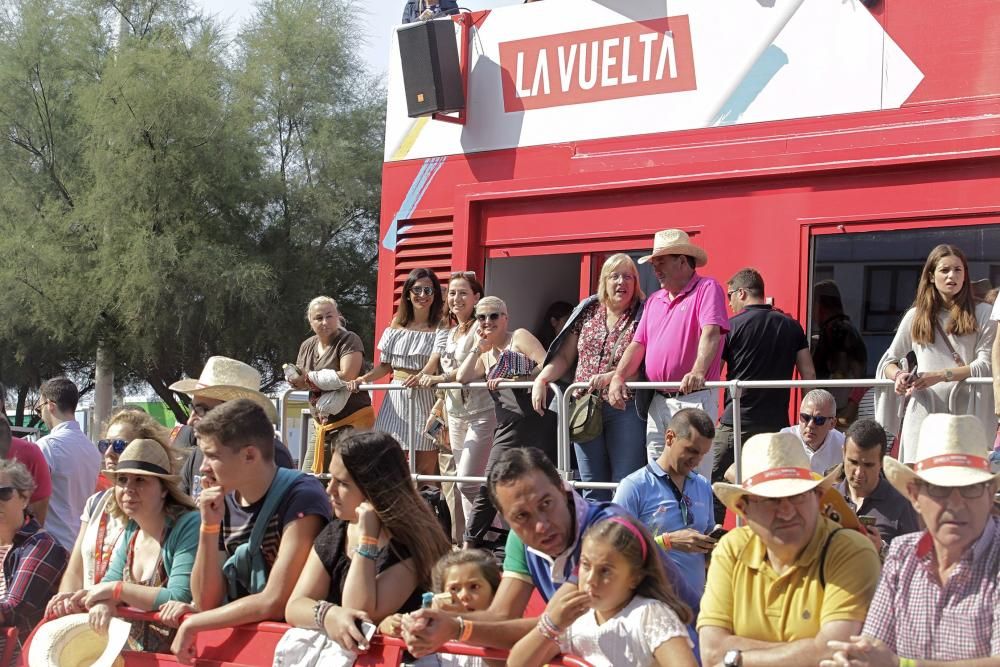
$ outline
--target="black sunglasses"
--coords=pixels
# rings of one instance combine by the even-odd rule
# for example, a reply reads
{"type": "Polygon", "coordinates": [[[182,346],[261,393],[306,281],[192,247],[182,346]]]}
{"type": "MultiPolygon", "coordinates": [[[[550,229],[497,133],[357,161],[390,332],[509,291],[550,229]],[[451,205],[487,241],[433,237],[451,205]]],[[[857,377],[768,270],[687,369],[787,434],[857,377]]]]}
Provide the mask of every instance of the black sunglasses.
{"type": "Polygon", "coordinates": [[[106,453],[107,449],[111,446],[113,452],[118,455],[122,454],[128,443],[122,439],[115,439],[113,440],[103,439],[98,441],[97,445],[100,452],[102,454],[106,453]]]}
{"type": "Polygon", "coordinates": [[[807,424],[811,421],[815,423],[817,426],[821,426],[825,425],[827,421],[833,419],[833,417],[830,417],[818,415],[810,415],[803,413],[799,414],[800,420],[803,424],[807,424]]]}
{"type": "Polygon", "coordinates": [[[415,296],[419,297],[424,296],[431,296],[434,291],[432,287],[420,286],[410,288],[410,293],[415,296]]]}
{"type": "Polygon", "coordinates": [[[5,502],[11,500],[17,491],[16,487],[8,486],[0,487],[0,501],[5,502]]]}
{"type": "Polygon", "coordinates": [[[492,321],[496,321],[504,314],[497,312],[487,313],[477,314],[476,318],[479,322],[492,321]]]}

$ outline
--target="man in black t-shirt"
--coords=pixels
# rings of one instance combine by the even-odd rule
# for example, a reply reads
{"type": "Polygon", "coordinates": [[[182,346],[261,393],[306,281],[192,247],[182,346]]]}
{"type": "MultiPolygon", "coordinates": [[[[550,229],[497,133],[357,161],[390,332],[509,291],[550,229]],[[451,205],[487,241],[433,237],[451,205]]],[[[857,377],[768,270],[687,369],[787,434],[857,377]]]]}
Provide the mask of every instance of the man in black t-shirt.
{"type": "Polygon", "coordinates": [[[201,535],[191,577],[194,607],[200,611],[187,617],[178,629],[172,649],[181,664],[191,664],[195,658],[195,640],[198,632],[256,622],[283,620],[285,606],[318,534],[331,518],[332,508],[324,487],[316,478],[301,473],[279,470],[274,460],[273,427],[263,408],[251,400],[242,398],[223,403],[200,420],[196,427],[198,445],[204,456],[201,473],[213,477],[218,485],[203,489],[199,502],[202,519],[201,535]],[[228,581],[222,566],[239,547],[249,542],[254,525],[262,521],[267,521],[259,554],[263,554],[261,590],[250,591],[243,581],[234,583],[237,593],[227,603],[228,581]],[[273,512],[266,518],[260,516],[270,497],[281,494],[273,512]],[[277,489],[287,476],[293,476],[287,488],[277,489]]]}
{"type": "MultiPolygon", "coordinates": [[[[730,320],[730,329],[727,334],[723,354],[728,380],[790,380],[796,367],[802,379],[816,379],[807,339],[801,324],[766,303],[763,277],[755,269],[746,268],[737,272],[727,283],[727,297],[734,315],[730,320]]],[[[777,432],[788,425],[790,389],[743,390],[740,415],[742,439],[744,443],[754,434],[777,432]]],[[[712,482],[725,481],[723,474],[734,462],[733,402],[731,395],[727,392],[724,412],[714,438],[712,482]]],[[[716,500],[716,519],[721,524],[726,509],[716,500]]]]}

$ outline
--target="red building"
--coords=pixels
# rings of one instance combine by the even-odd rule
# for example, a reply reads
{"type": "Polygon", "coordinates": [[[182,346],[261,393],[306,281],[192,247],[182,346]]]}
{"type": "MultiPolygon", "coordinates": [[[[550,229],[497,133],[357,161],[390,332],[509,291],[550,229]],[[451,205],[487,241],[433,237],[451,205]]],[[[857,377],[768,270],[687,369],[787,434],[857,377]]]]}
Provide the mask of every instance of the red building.
{"type": "MultiPolygon", "coordinates": [[[[558,299],[573,302],[592,292],[602,258],[613,251],[646,254],[657,229],[684,228],[710,255],[704,272],[722,281],[749,265],[761,270],[774,304],[810,326],[810,285],[829,278],[838,284],[849,316],[865,337],[871,371],[915,292],[916,278],[929,249],[942,241],[960,245],[969,256],[971,277],[1000,284],[1000,8],[994,0],[955,0],[947,4],[907,0],[881,0],[868,9],[857,0],[734,0],[730,2],[627,0],[550,0],[474,14],[465,125],[407,117],[397,48],[390,66],[386,159],[384,164],[377,322],[387,325],[408,270],[425,265],[444,277],[452,270],[474,270],[484,276],[487,292],[508,300],[513,325],[535,329],[547,304],[558,299]]],[[[651,275],[643,279],[648,291],[656,284],[651,275]]]]}

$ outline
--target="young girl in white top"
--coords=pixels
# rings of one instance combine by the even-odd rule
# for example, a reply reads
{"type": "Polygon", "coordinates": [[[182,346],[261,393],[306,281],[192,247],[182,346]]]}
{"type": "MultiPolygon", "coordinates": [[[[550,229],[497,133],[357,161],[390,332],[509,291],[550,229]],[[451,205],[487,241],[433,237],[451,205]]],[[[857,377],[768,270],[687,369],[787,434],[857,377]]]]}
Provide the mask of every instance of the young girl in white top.
{"type": "Polygon", "coordinates": [[[678,667],[697,667],[686,625],[692,618],[692,611],[680,601],[666,577],[657,549],[645,528],[627,516],[617,516],[599,522],[590,527],[584,535],[579,564],[579,582],[564,584],[550,601],[536,628],[518,642],[511,651],[508,664],[518,667],[541,666],[560,653],[567,653],[584,659],[596,667],[611,666],[647,667],[652,665],[678,667]]]}

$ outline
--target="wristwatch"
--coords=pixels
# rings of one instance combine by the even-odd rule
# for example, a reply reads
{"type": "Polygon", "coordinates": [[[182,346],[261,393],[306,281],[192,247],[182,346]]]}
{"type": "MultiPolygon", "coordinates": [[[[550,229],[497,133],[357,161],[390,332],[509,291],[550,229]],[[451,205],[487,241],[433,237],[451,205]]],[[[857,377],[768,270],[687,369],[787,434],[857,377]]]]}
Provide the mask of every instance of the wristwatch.
{"type": "Polygon", "coordinates": [[[735,649],[733,649],[726,652],[724,656],[723,663],[724,667],[742,667],[742,651],[735,649]]]}
{"type": "Polygon", "coordinates": [[[953,379],[954,375],[953,370],[949,368],[944,371],[944,377],[946,382],[951,382],[953,379]]]}

